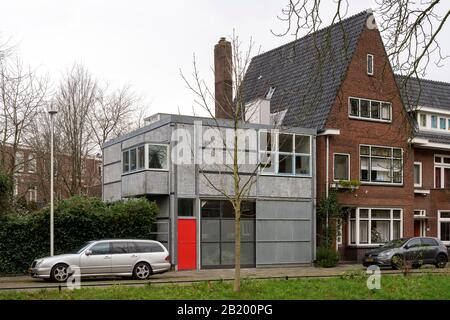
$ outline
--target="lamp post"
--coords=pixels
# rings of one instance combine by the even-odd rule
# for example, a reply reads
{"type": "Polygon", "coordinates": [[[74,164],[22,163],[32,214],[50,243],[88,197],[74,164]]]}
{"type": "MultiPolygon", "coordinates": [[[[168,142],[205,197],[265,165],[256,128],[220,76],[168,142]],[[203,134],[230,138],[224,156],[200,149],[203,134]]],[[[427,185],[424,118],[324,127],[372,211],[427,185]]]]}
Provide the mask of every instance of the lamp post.
{"type": "Polygon", "coordinates": [[[57,111],[52,104],[48,110],[48,114],[50,115],[50,169],[50,256],[54,256],[54,153],[54,143],[53,139],[54,133],[54,128],[53,117],[57,112],[57,111]]]}

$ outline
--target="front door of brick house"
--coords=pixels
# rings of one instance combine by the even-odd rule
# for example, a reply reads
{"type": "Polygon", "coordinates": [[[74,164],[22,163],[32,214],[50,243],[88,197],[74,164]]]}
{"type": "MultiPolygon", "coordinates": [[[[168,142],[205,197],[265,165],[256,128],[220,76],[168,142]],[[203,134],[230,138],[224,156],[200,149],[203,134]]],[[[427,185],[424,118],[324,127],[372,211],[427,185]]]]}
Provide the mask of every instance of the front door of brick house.
{"type": "Polygon", "coordinates": [[[189,270],[196,269],[196,262],[197,258],[196,251],[196,219],[190,218],[178,218],[178,270],[189,270]]]}

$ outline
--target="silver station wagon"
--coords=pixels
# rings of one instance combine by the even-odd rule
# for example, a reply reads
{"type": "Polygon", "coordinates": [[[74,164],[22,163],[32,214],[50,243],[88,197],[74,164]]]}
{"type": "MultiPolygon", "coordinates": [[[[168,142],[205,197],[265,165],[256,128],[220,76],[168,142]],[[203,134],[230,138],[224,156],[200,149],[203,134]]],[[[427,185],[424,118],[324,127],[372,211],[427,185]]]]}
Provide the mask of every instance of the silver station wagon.
{"type": "Polygon", "coordinates": [[[38,259],[33,262],[30,269],[31,276],[37,278],[41,278],[58,282],[65,282],[72,273],[79,268],[80,274],[82,276],[96,277],[101,276],[132,276],[137,279],[141,280],[145,280],[152,274],[165,272],[171,269],[170,257],[166,248],[160,242],[149,240],[100,240],[87,242],[78,250],[72,253],[59,255],[38,259]]]}

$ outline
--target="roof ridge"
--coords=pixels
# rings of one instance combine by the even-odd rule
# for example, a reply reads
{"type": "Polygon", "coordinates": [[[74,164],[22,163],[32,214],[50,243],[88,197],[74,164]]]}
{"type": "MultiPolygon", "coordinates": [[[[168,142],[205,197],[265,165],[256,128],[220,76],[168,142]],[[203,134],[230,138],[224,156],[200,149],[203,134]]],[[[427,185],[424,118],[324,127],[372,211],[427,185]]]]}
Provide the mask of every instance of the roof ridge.
{"type": "MultiPolygon", "coordinates": [[[[428,82],[441,84],[450,86],[450,82],[448,82],[436,80],[429,79],[416,77],[411,76],[410,79],[412,79],[422,81],[428,82]]],[[[397,77],[406,78],[406,76],[405,75],[395,74],[393,74],[397,77]]]]}
{"type": "Polygon", "coordinates": [[[307,34],[300,38],[296,39],[277,47],[264,52],[257,55],[252,58],[252,59],[263,56],[277,50],[279,50],[290,45],[294,44],[294,43],[305,39],[312,36],[312,35],[322,33],[328,29],[329,29],[339,24],[341,24],[350,20],[358,16],[363,16],[361,15],[366,14],[368,16],[373,14],[372,10],[370,8],[350,16],[344,19],[317,30],[314,32],[307,34]]]}

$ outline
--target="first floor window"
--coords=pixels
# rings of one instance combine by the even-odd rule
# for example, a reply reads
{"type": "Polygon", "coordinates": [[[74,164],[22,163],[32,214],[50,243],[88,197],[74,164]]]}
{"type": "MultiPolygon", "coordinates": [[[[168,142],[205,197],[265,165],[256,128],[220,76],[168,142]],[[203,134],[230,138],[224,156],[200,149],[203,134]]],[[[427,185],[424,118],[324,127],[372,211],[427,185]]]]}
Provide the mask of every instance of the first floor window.
{"type": "Polygon", "coordinates": [[[438,236],[442,242],[443,241],[446,244],[450,244],[450,211],[440,211],[438,214],[439,219],[438,222],[438,236]]]}
{"type": "Polygon", "coordinates": [[[311,136],[287,133],[271,133],[264,131],[259,131],[259,159],[261,172],[267,174],[292,175],[311,175],[311,154],[312,150],[311,143],[311,136]]]}
{"type": "Polygon", "coordinates": [[[442,156],[435,156],[434,158],[435,182],[435,188],[439,188],[450,189],[450,157],[442,156]]]}
{"type": "Polygon", "coordinates": [[[167,169],[168,162],[167,159],[168,155],[167,146],[165,145],[148,145],[148,167],[151,169],[167,169]]]}
{"type": "Polygon", "coordinates": [[[350,156],[347,154],[336,154],[338,153],[334,154],[334,180],[340,181],[341,180],[350,180],[349,160],[350,156]]]}
{"type": "Polygon", "coordinates": [[[436,129],[437,127],[437,116],[433,115],[431,117],[431,127],[436,129]]]}
{"type": "Polygon", "coordinates": [[[403,158],[402,149],[399,148],[383,147],[360,145],[360,180],[363,182],[399,184],[403,182],[402,168],[403,166],[403,158]]]}
{"type": "Polygon", "coordinates": [[[425,114],[420,114],[420,126],[422,127],[426,127],[427,125],[427,115],[425,114]]]}
{"type": "Polygon", "coordinates": [[[167,170],[168,166],[168,145],[150,144],[146,144],[135,147],[129,149],[123,152],[122,160],[123,172],[124,173],[147,169],[158,169],[167,170]],[[146,150],[148,154],[146,156],[146,150]]]}
{"type": "Polygon", "coordinates": [[[422,163],[420,162],[415,162],[414,165],[414,186],[417,187],[421,187],[422,185],[422,163]]]}
{"type": "Polygon", "coordinates": [[[389,209],[367,208],[356,208],[350,212],[350,221],[349,225],[350,231],[350,243],[357,245],[375,245],[382,244],[392,240],[402,238],[402,209],[389,209]]]}

